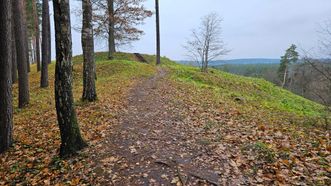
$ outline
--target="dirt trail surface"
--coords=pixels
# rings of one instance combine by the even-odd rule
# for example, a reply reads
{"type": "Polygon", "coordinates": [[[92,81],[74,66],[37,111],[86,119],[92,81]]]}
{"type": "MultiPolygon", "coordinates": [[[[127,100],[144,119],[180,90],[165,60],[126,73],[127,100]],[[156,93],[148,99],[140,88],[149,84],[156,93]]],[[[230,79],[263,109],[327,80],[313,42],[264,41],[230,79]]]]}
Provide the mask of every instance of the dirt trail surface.
{"type": "Polygon", "coordinates": [[[134,88],[131,91],[128,98],[128,107],[120,114],[119,123],[112,131],[105,143],[106,144],[99,145],[100,151],[96,157],[97,159],[94,170],[95,182],[102,185],[202,185],[233,185],[244,184],[245,180],[238,169],[233,169],[229,160],[231,149],[227,150],[225,146],[221,146],[222,152],[215,150],[204,141],[203,133],[202,129],[195,127],[190,119],[183,111],[185,106],[184,102],[174,99],[178,93],[166,78],[167,72],[159,67],[157,75],[141,82],[134,88]]]}

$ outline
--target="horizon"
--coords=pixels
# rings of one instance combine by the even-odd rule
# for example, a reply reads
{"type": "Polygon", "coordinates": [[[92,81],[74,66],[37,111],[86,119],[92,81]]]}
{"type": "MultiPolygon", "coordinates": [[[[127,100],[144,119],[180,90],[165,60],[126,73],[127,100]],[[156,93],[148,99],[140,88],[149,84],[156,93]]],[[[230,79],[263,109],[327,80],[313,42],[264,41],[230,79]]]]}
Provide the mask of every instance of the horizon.
{"type": "MultiPolygon", "coordinates": [[[[229,55],[223,56],[219,59],[273,58],[271,59],[277,59],[284,54],[286,49],[292,44],[296,44],[300,50],[313,49],[318,56],[323,56],[317,49],[319,37],[318,31],[323,23],[331,18],[331,1],[317,0],[313,2],[308,0],[294,0],[290,2],[283,0],[271,0],[262,2],[259,0],[253,0],[249,2],[240,2],[242,6],[237,6],[239,0],[228,2],[224,0],[219,1],[211,0],[192,3],[193,1],[183,0],[173,5],[173,1],[164,1],[160,2],[161,23],[161,55],[176,60],[188,60],[186,53],[182,47],[189,36],[191,30],[199,26],[200,18],[205,15],[211,12],[217,12],[224,20],[222,24],[223,33],[222,37],[230,50],[229,55]],[[286,5],[290,9],[300,9],[300,11],[284,11],[279,15],[279,10],[286,5]],[[189,15],[190,19],[185,18],[189,15]]],[[[120,51],[127,52],[136,52],[150,54],[155,54],[155,18],[154,15],[146,20],[144,25],[138,27],[146,32],[139,41],[133,42],[131,46],[121,47],[120,51]]],[[[78,55],[82,53],[80,35],[81,34],[72,28],[73,48],[73,56],[78,55]]],[[[107,51],[106,42],[98,39],[95,45],[96,51],[107,51]]],[[[73,27],[81,24],[81,19],[72,13],[71,18],[73,27]]],[[[80,2],[76,1],[71,1],[71,11],[81,7],[80,2]]],[[[143,4],[150,10],[154,11],[154,1],[147,1],[143,4]]],[[[52,33],[52,59],[55,59],[55,54],[54,33],[52,33]]],[[[52,2],[50,3],[52,31],[54,27],[52,2]]]]}

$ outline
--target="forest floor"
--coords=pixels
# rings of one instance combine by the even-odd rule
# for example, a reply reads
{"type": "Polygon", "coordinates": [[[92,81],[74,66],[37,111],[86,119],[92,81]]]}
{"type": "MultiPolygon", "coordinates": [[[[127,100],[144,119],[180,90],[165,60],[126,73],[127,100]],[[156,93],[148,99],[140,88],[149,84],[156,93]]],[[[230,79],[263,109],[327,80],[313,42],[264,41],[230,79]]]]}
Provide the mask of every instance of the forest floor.
{"type": "Polygon", "coordinates": [[[194,126],[194,121],[187,119],[190,114],[185,112],[185,108],[191,107],[187,103],[175,101],[175,97],[180,95],[167,79],[167,71],[159,67],[156,75],[140,82],[129,92],[127,109],[122,112],[119,118],[119,124],[111,132],[108,136],[106,142],[99,145],[95,152],[99,154],[94,164],[96,172],[95,182],[103,185],[110,183],[117,185],[167,185],[171,183],[185,185],[213,184],[218,185],[237,185],[247,183],[247,180],[238,169],[232,166],[229,158],[235,151],[224,144],[216,146],[208,146],[210,142],[206,139],[202,128],[194,126]]]}
{"type": "MultiPolygon", "coordinates": [[[[60,143],[53,98],[53,84],[47,89],[39,89],[39,76],[37,72],[31,72],[31,106],[22,110],[15,108],[14,145],[8,152],[0,156],[0,185],[174,185],[331,185],[331,157],[330,134],[321,126],[305,124],[312,121],[309,117],[301,118],[297,112],[303,112],[307,115],[315,115],[320,106],[288,93],[260,80],[229,75],[213,71],[206,75],[193,68],[168,64],[157,67],[153,65],[134,62],[135,56],[128,60],[127,54],[118,54],[116,61],[99,60],[97,55],[97,80],[98,101],[94,103],[76,102],[76,108],[81,131],[89,146],[72,158],[63,160],[58,157],[58,148],[60,143]],[[238,86],[243,93],[241,98],[237,99],[238,86]],[[294,102],[280,102],[277,96],[294,102]],[[263,106],[265,100],[268,107],[263,106]],[[297,109],[302,106],[303,110],[297,109]]],[[[81,83],[82,63],[76,63],[74,70],[74,98],[78,100],[82,90],[81,83]]],[[[17,87],[15,86],[15,104],[17,104],[17,87]]],[[[50,67],[50,72],[54,71],[53,63],[50,67]]],[[[50,81],[54,78],[51,74],[50,81]]]]}

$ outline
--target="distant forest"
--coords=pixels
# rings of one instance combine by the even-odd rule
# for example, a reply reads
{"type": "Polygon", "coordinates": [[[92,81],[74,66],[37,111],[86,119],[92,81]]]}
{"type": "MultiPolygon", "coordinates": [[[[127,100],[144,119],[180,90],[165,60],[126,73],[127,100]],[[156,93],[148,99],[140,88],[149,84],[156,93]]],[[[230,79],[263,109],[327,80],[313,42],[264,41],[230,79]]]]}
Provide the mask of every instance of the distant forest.
{"type": "MultiPolygon", "coordinates": [[[[321,74],[309,64],[301,62],[292,65],[289,71],[289,75],[288,79],[289,83],[285,88],[293,92],[306,98],[317,102],[325,105],[331,104],[331,89],[328,85],[328,82],[325,82],[321,76],[321,74]]],[[[228,63],[217,65],[211,67],[227,72],[235,74],[249,77],[253,77],[262,78],[275,84],[279,86],[281,85],[281,82],[277,72],[280,64],[274,63],[270,63],[270,60],[263,63],[250,64],[244,63],[228,63]]],[[[323,62],[315,62],[314,65],[318,66],[326,71],[330,71],[331,67],[331,61],[324,60],[323,62]]]]}

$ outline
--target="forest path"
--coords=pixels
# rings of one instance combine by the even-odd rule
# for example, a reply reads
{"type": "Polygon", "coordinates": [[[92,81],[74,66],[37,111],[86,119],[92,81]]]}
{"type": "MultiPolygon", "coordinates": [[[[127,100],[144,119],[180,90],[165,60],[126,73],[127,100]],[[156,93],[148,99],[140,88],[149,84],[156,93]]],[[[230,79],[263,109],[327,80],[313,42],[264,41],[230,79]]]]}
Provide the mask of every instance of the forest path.
{"type": "Polygon", "coordinates": [[[128,97],[128,106],[120,115],[118,124],[112,131],[102,148],[103,149],[98,156],[97,165],[94,171],[96,175],[95,182],[104,185],[149,185],[199,185],[203,184],[220,185],[222,173],[227,183],[222,184],[237,184],[242,180],[231,171],[225,152],[222,159],[217,155],[213,151],[208,145],[204,144],[200,129],[195,128],[188,124],[185,114],[183,112],[184,102],[174,99],[178,91],[170,83],[166,71],[160,67],[156,75],[137,84],[131,91],[128,97]],[[227,174],[232,174],[232,178],[227,176],[227,174]]]}

